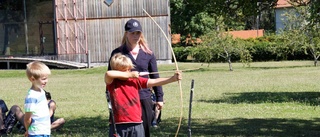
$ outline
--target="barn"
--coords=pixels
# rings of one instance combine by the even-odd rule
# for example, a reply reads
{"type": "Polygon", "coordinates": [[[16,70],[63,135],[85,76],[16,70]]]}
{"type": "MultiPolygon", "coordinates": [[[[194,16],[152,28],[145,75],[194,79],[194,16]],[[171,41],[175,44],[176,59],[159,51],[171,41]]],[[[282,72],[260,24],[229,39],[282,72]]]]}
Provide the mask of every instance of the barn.
{"type": "Polygon", "coordinates": [[[28,23],[35,20],[26,20],[29,22],[25,25],[21,24],[20,31],[25,42],[24,44],[16,44],[6,45],[6,41],[0,36],[0,45],[2,52],[1,58],[11,57],[9,58],[22,57],[62,61],[82,63],[107,63],[112,50],[121,45],[121,41],[124,33],[124,25],[126,21],[132,18],[139,20],[141,23],[144,35],[147,40],[150,47],[153,51],[157,59],[158,63],[171,63],[172,57],[170,48],[166,36],[171,40],[170,25],[170,4],[169,0],[108,0],[52,0],[51,5],[38,11],[43,11],[49,7],[53,11],[39,18],[37,23],[28,23]],[[14,52],[15,46],[23,46],[23,54],[14,52]],[[144,12],[145,11],[152,16],[153,20],[144,12]],[[166,37],[163,34],[161,30],[165,31],[166,37]],[[156,24],[152,21],[154,20],[158,23],[156,24]],[[32,31],[37,29],[40,31],[32,31]],[[160,29],[157,24],[162,28],[160,29]]]}

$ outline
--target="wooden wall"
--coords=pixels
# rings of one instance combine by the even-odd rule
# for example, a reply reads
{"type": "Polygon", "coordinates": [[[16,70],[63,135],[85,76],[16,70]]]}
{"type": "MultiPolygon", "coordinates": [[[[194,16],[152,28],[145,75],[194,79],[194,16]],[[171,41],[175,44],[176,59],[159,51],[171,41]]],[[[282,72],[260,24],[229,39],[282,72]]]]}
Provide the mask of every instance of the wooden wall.
{"type": "Polygon", "coordinates": [[[120,45],[124,32],[124,25],[126,21],[132,18],[139,20],[142,26],[143,33],[148,42],[150,47],[154,52],[158,61],[171,62],[171,53],[168,42],[154,22],[143,12],[143,8],[150,14],[167,34],[170,40],[170,13],[169,0],[114,0],[113,4],[110,7],[103,3],[103,0],[57,0],[55,1],[57,40],[58,53],[64,60],[85,62],[87,61],[83,54],[86,54],[89,49],[91,62],[98,62],[96,63],[108,62],[111,51],[120,45]]]}

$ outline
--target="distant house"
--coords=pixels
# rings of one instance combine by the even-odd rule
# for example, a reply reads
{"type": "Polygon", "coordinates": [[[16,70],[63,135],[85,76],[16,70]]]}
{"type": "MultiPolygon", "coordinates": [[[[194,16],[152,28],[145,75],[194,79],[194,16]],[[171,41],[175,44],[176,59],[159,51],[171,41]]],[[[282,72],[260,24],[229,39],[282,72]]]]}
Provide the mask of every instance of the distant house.
{"type": "Polygon", "coordinates": [[[235,38],[247,39],[250,38],[256,38],[264,36],[264,30],[262,29],[258,29],[260,30],[249,30],[233,31],[229,31],[228,33],[232,35],[235,38]]]}
{"type": "MultiPolygon", "coordinates": [[[[293,9],[294,9],[294,4],[293,6],[290,2],[290,0],[278,0],[277,4],[275,8],[275,17],[276,29],[276,33],[280,33],[279,32],[282,28],[283,30],[285,26],[284,22],[286,21],[286,17],[283,14],[293,9]]],[[[303,0],[304,2],[308,2],[310,0],[303,0]]]]}
{"type": "Polygon", "coordinates": [[[276,29],[276,33],[280,33],[278,32],[282,29],[284,29],[285,25],[284,27],[284,22],[283,22],[285,18],[285,17],[282,15],[288,11],[288,10],[293,9],[293,4],[292,6],[289,2],[288,4],[288,0],[278,0],[277,5],[275,8],[275,17],[276,29]]]}

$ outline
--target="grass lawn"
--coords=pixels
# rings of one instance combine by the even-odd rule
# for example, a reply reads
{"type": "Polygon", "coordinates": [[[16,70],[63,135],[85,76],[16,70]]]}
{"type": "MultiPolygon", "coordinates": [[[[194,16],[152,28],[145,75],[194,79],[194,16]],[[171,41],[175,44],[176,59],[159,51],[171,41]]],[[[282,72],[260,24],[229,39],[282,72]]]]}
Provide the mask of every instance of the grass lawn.
{"type": "MultiPolygon", "coordinates": [[[[182,87],[183,93],[183,118],[179,134],[179,136],[183,137],[188,135],[188,119],[189,103],[191,80],[195,80],[192,109],[191,132],[192,136],[202,137],[211,136],[226,136],[230,137],[235,136],[254,136],[267,137],[302,136],[309,137],[320,136],[320,83],[320,67],[313,67],[313,61],[287,61],[285,62],[261,62],[251,63],[251,67],[245,67],[240,63],[233,63],[233,67],[234,71],[229,71],[228,64],[224,63],[214,63],[207,67],[207,64],[202,65],[199,63],[179,63],[179,69],[185,69],[200,68],[202,69],[191,71],[187,71],[183,73],[182,87]]],[[[52,70],[46,90],[51,92],[53,99],[57,102],[58,108],[55,115],[57,117],[64,117],[67,122],[61,131],[56,132],[52,132],[52,136],[62,137],[67,136],[90,137],[105,137],[108,133],[108,110],[105,97],[104,72],[108,68],[104,67],[79,70],[52,70]]],[[[178,126],[181,104],[179,86],[176,82],[163,86],[165,94],[165,103],[162,113],[162,121],[159,127],[152,130],[152,136],[161,137],[174,136],[178,126]]],[[[1,91],[0,98],[6,101],[8,107],[17,104],[23,108],[24,98],[28,89],[30,84],[25,75],[25,70],[0,70],[0,83],[1,91]]],[[[175,64],[166,65],[159,65],[159,71],[175,70],[175,64]]],[[[174,73],[161,73],[162,77],[170,76],[174,73]]],[[[15,131],[9,136],[23,136],[15,131]]]]}

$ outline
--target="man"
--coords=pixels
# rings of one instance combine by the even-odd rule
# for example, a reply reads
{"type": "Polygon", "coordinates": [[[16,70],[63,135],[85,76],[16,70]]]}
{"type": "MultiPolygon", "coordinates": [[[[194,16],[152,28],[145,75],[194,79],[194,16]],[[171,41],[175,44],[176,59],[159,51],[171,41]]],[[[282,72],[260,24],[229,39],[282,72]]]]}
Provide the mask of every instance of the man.
{"type": "Polygon", "coordinates": [[[56,109],[56,105],[55,101],[51,99],[51,95],[50,92],[45,91],[45,93],[48,103],[49,111],[51,122],[51,130],[58,130],[63,127],[63,126],[65,123],[65,122],[64,118],[60,118],[56,120],[54,118],[55,111],[56,109]]]}
{"type": "Polygon", "coordinates": [[[10,110],[6,116],[6,112],[8,111],[7,107],[5,103],[1,98],[0,100],[0,108],[1,106],[0,113],[0,135],[7,134],[9,134],[18,121],[23,125],[24,121],[23,122],[24,116],[24,115],[20,107],[16,105],[13,105],[10,109],[10,110]]]}
{"type": "MultiPolygon", "coordinates": [[[[25,131],[24,124],[24,114],[19,106],[15,105],[14,105],[11,107],[9,113],[8,111],[8,109],[5,103],[1,98],[0,100],[0,136],[2,135],[11,133],[11,130],[12,132],[14,126],[18,123],[17,127],[22,131],[25,131]],[[6,116],[6,113],[7,111],[8,113],[6,116]]],[[[65,122],[64,118],[60,118],[56,120],[54,119],[54,115],[56,108],[56,104],[54,100],[51,100],[51,95],[50,93],[46,91],[46,93],[45,93],[48,103],[50,117],[51,123],[51,130],[56,130],[61,129],[65,122]]]]}

